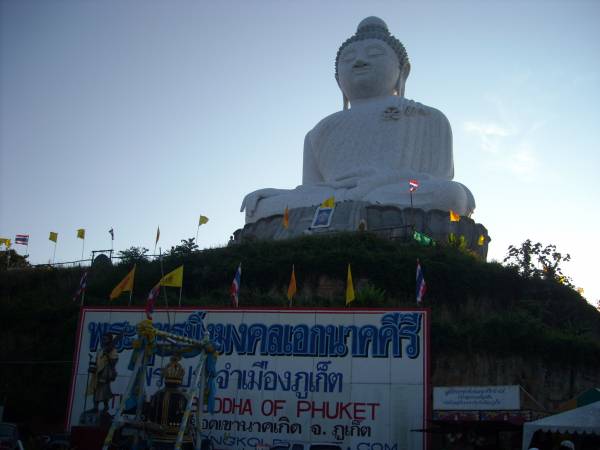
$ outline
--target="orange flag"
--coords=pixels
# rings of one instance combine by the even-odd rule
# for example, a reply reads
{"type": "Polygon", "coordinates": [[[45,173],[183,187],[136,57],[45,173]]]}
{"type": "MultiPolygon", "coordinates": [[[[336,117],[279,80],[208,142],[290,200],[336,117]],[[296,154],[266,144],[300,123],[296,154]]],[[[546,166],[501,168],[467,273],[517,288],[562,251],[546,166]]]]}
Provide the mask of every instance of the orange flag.
{"type": "Polygon", "coordinates": [[[449,213],[450,221],[453,222],[459,222],[460,220],[460,215],[455,212],[452,210],[450,210],[449,213]]]}
{"type": "Polygon", "coordinates": [[[295,269],[293,264],[292,268],[292,272],[289,284],[287,293],[287,297],[289,301],[289,307],[290,305],[291,307],[293,298],[297,291],[296,279],[295,274],[295,269]]]}
{"type": "Polygon", "coordinates": [[[283,227],[286,229],[288,229],[289,225],[289,211],[287,206],[285,207],[283,218],[283,227]]]}
{"type": "Polygon", "coordinates": [[[133,288],[135,272],[136,266],[134,265],[133,269],[126,275],[112,291],[110,295],[110,300],[113,300],[117,298],[124,292],[132,292],[133,288]]]}

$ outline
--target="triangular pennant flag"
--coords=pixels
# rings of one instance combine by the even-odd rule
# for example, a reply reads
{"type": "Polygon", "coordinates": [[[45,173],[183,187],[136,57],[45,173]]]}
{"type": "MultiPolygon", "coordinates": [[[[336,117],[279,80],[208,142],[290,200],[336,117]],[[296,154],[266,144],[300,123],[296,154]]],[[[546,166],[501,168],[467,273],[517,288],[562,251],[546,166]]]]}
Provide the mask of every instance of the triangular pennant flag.
{"type": "Polygon", "coordinates": [[[346,297],[346,305],[348,305],[355,300],[355,294],[354,290],[350,264],[348,264],[347,275],[346,297]]]}
{"type": "Polygon", "coordinates": [[[283,216],[283,227],[286,229],[288,229],[289,225],[289,211],[287,206],[286,205],[283,216]]]}
{"type": "Polygon", "coordinates": [[[484,235],[480,235],[478,239],[478,242],[477,242],[479,246],[483,246],[485,243],[485,239],[484,235]]]}
{"type": "Polygon", "coordinates": [[[124,292],[131,292],[133,289],[134,279],[136,267],[135,264],[133,268],[112,291],[110,295],[110,300],[113,300],[117,298],[124,292]]]}
{"type": "Polygon", "coordinates": [[[296,279],[295,274],[295,269],[293,264],[292,268],[292,272],[289,284],[287,293],[287,297],[289,302],[289,306],[293,305],[292,304],[292,300],[297,291],[296,279]]]}
{"type": "Polygon", "coordinates": [[[208,217],[201,215],[199,218],[199,224],[198,226],[208,223],[209,219],[208,217]]]}

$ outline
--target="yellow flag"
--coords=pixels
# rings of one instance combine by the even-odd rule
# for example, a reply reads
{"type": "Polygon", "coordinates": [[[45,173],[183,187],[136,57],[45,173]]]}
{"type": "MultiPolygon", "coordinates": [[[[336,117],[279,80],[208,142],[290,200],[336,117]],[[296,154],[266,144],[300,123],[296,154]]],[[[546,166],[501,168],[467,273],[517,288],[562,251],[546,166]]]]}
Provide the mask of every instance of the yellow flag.
{"type": "Polygon", "coordinates": [[[166,275],[161,279],[159,283],[161,286],[178,287],[182,287],[183,275],[183,265],[176,269],[166,275]]]}
{"type": "Polygon", "coordinates": [[[292,267],[292,272],[289,284],[287,293],[287,297],[289,301],[289,305],[291,306],[292,300],[297,291],[297,288],[295,274],[295,269],[293,265],[292,267]]]}
{"type": "Polygon", "coordinates": [[[135,264],[133,268],[112,291],[110,295],[110,300],[113,300],[117,298],[124,292],[130,292],[133,290],[134,278],[136,267],[135,264]]]}
{"type": "Polygon", "coordinates": [[[348,305],[355,300],[355,296],[352,277],[350,264],[348,264],[347,275],[346,297],[346,305],[348,305]]]}
{"type": "Polygon", "coordinates": [[[3,244],[5,245],[7,249],[10,248],[11,244],[11,240],[8,238],[0,238],[0,245],[3,244]]]}
{"type": "Polygon", "coordinates": [[[335,204],[335,200],[334,196],[331,196],[331,197],[327,199],[322,202],[321,207],[327,208],[325,207],[333,208],[335,204]]]}
{"type": "Polygon", "coordinates": [[[451,210],[449,212],[450,221],[453,222],[459,222],[460,220],[460,215],[455,212],[451,210]]]}
{"type": "Polygon", "coordinates": [[[78,229],[77,232],[77,238],[81,239],[85,239],[85,229],[78,229]]]}
{"type": "Polygon", "coordinates": [[[58,233],[56,232],[50,232],[49,236],[49,240],[50,240],[56,243],[58,238],[58,233]]]}
{"type": "Polygon", "coordinates": [[[208,223],[209,219],[208,217],[201,215],[200,214],[199,220],[199,224],[198,226],[208,223]]]}
{"type": "Polygon", "coordinates": [[[289,225],[289,211],[287,206],[286,205],[283,216],[283,227],[286,229],[288,229],[289,225]]]}
{"type": "Polygon", "coordinates": [[[478,244],[479,246],[483,246],[485,243],[485,239],[484,235],[480,235],[478,239],[478,244]]]}

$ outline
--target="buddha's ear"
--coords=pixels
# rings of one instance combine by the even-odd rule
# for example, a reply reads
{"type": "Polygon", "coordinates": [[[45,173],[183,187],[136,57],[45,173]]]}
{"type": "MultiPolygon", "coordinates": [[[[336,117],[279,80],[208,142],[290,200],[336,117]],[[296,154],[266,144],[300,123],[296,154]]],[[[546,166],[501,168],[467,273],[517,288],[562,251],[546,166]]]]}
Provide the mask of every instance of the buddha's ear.
{"type": "Polygon", "coordinates": [[[336,74],[336,81],[341,92],[342,92],[343,100],[343,110],[347,110],[348,109],[349,101],[343,91],[339,81],[339,78],[336,74]]]}
{"type": "Polygon", "coordinates": [[[400,97],[404,97],[405,85],[405,84],[410,72],[410,63],[407,61],[403,66],[400,73],[397,84],[396,89],[397,95],[400,97]]]}

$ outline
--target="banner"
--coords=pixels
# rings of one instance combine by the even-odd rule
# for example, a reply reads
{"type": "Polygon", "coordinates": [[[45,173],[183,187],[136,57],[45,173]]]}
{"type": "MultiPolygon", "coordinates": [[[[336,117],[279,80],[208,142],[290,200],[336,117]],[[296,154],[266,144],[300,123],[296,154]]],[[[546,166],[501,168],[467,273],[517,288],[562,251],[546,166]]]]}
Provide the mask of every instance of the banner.
{"type": "MultiPolygon", "coordinates": [[[[429,381],[429,312],[425,309],[311,309],[296,308],[276,309],[181,309],[169,311],[170,322],[164,309],[155,310],[154,323],[157,328],[199,340],[207,334],[219,350],[216,369],[215,413],[203,412],[200,417],[203,435],[210,438],[217,449],[248,449],[285,442],[319,442],[338,443],[344,450],[425,449],[424,429],[429,411],[427,388],[429,381]]],[[[82,308],[68,412],[68,428],[80,424],[94,404],[91,391],[85,389],[90,383],[89,367],[93,366],[102,347],[104,333],[113,335],[116,374],[110,388],[114,396],[108,405],[110,415],[117,411],[131,374],[128,368],[137,323],[145,318],[144,309],[82,308]]],[[[169,357],[154,356],[145,372],[146,400],[164,386],[160,371],[169,361],[169,357]]],[[[195,358],[180,360],[186,372],[182,388],[190,388],[195,358]]]]}

